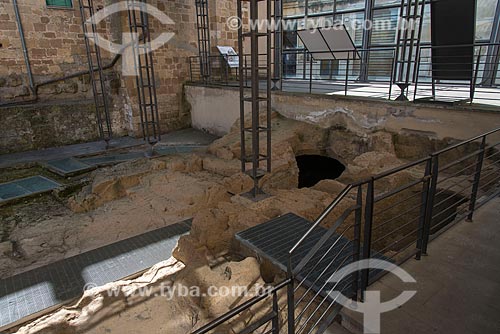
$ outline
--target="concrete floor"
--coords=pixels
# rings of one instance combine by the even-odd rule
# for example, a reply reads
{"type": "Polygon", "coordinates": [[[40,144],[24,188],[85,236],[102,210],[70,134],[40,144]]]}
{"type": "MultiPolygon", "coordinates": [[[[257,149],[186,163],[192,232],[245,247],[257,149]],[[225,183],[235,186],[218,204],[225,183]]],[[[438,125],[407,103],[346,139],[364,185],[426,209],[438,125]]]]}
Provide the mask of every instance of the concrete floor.
{"type": "MultiPolygon", "coordinates": [[[[394,275],[388,274],[369,289],[381,291],[382,301],[388,301],[399,295],[404,290],[417,290],[417,294],[408,302],[395,310],[382,314],[381,321],[381,334],[399,333],[450,333],[457,334],[466,333],[479,334],[500,333],[500,198],[497,197],[476,212],[473,223],[460,222],[429,244],[428,257],[423,257],[421,261],[409,260],[401,266],[416,279],[417,283],[403,283],[394,275]]],[[[362,314],[343,309],[343,323],[353,332],[362,332],[362,314]]]]}
{"type": "MultiPolygon", "coordinates": [[[[84,143],[31,151],[0,155],[0,168],[4,168],[14,166],[19,164],[23,164],[35,162],[43,162],[58,159],[103,153],[107,152],[104,141],[98,141],[96,142],[84,143]]],[[[216,137],[198,130],[190,128],[173,132],[163,135],[159,146],[168,145],[208,145],[214,141],[216,137]]],[[[124,149],[146,144],[141,138],[121,137],[110,140],[110,149],[124,149]]]]}

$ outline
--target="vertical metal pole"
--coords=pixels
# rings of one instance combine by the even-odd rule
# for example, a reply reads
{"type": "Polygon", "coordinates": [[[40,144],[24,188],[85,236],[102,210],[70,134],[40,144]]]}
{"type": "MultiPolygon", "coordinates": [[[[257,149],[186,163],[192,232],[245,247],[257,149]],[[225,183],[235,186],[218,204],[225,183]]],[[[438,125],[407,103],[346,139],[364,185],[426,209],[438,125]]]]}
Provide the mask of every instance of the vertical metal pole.
{"type": "Polygon", "coordinates": [[[310,64],[309,77],[310,75],[309,82],[309,93],[312,93],[312,86],[313,70],[313,59],[312,54],[309,55],[310,59],[310,64]]]}
{"type": "Polygon", "coordinates": [[[480,152],[477,159],[476,169],[474,177],[474,181],[470,200],[469,207],[469,214],[466,221],[472,222],[476,204],[477,196],[479,188],[479,184],[481,176],[482,169],[486,148],[486,136],[483,136],[480,148],[480,152]]]}
{"type": "MultiPolygon", "coordinates": [[[[244,57],[243,40],[243,32],[241,24],[238,29],[238,46],[239,60],[240,82],[240,128],[241,136],[240,140],[241,148],[241,168],[243,173],[247,172],[246,171],[246,161],[247,157],[246,155],[245,124],[245,110],[244,91],[246,83],[246,73],[247,63],[245,55],[244,57]]],[[[239,18],[242,18],[242,5],[241,0],[237,0],[237,14],[239,18]]]]}
{"type": "Polygon", "coordinates": [[[287,321],[288,325],[288,334],[295,334],[295,309],[294,286],[294,276],[292,266],[292,259],[291,261],[292,254],[289,254],[287,272],[287,276],[290,280],[290,282],[287,286],[287,311],[288,317],[287,321]]]}
{"type": "Polygon", "coordinates": [[[419,80],[419,76],[421,59],[421,50],[419,47],[418,53],[416,70],[415,71],[415,83],[414,92],[414,96],[413,100],[415,101],[416,99],[418,87],[419,80]]]}
{"type": "Polygon", "coordinates": [[[405,29],[406,27],[406,21],[404,18],[404,14],[405,0],[401,0],[400,8],[399,19],[397,26],[397,36],[396,40],[398,44],[396,46],[396,50],[394,67],[393,74],[394,75],[392,79],[393,83],[399,82],[398,78],[398,74],[400,71],[399,67],[398,67],[400,56],[401,47],[400,43],[402,35],[402,28],[403,30],[402,24],[405,24],[405,29]]]}
{"type": "MultiPolygon", "coordinates": [[[[250,31],[251,47],[251,84],[252,98],[251,100],[252,108],[252,176],[254,181],[253,196],[256,197],[258,190],[258,177],[257,177],[259,165],[260,145],[259,119],[260,103],[259,99],[260,95],[259,68],[259,56],[258,25],[253,24],[250,31]]],[[[258,12],[258,0],[250,0],[250,18],[251,22],[257,22],[259,17],[258,12]]]]}
{"type": "MultiPolygon", "coordinates": [[[[267,69],[267,84],[266,99],[267,97],[266,106],[267,110],[266,121],[266,135],[267,145],[266,149],[267,163],[267,172],[272,172],[272,134],[271,130],[272,124],[272,98],[271,94],[272,90],[272,73],[271,69],[272,55],[272,28],[271,24],[268,24],[267,29],[267,51],[266,49],[267,57],[267,61],[268,65],[266,71],[267,69]]],[[[267,17],[269,23],[272,18],[272,4],[271,0],[267,0],[267,17]]]]}
{"type": "MultiPolygon", "coordinates": [[[[370,259],[371,253],[372,223],[373,225],[374,199],[375,201],[374,190],[374,179],[369,180],[366,198],[365,215],[364,237],[363,244],[363,252],[362,250],[363,260],[370,259]]],[[[364,295],[369,284],[369,269],[363,269],[361,275],[361,296],[364,301],[364,295]]]]}
{"type": "Polygon", "coordinates": [[[348,53],[346,65],[346,69],[345,84],[345,96],[347,96],[348,92],[348,86],[349,74],[349,70],[350,60],[349,53],[348,53]]]}
{"type": "Polygon", "coordinates": [[[478,58],[477,56],[477,61],[473,78],[471,83],[470,94],[470,101],[472,104],[475,94],[475,89],[478,75],[481,58],[482,50],[482,46],[480,46],[479,51],[478,58]]]}
{"type": "Polygon", "coordinates": [[[27,70],[28,78],[31,92],[34,96],[38,95],[36,93],[32,71],[29,55],[27,47],[25,38],[24,31],[18,5],[17,0],[13,0],[13,6],[14,10],[19,33],[21,41],[22,48],[25,62],[27,70]]]}
{"type": "MultiPolygon", "coordinates": [[[[368,81],[368,72],[369,52],[367,52],[371,46],[372,29],[363,29],[363,38],[362,47],[364,51],[361,61],[360,82],[364,82],[368,81]]],[[[373,12],[374,0],[365,0],[365,22],[373,22],[373,12]]]]}
{"type": "Polygon", "coordinates": [[[302,60],[303,66],[303,79],[306,80],[306,74],[307,70],[306,72],[307,62],[307,50],[304,50],[303,53],[303,62],[302,60]]]}
{"type": "Polygon", "coordinates": [[[274,33],[274,83],[276,89],[281,90],[282,88],[282,73],[283,69],[282,64],[283,59],[282,55],[283,45],[283,28],[282,24],[283,14],[283,0],[274,0],[274,17],[275,21],[276,29],[274,33]]]}
{"type": "Polygon", "coordinates": [[[424,226],[423,230],[422,247],[421,251],[422,255],[427,255],[427,247],[430,235],[430,231],[432,223],[434,204],[437,185],[439,173],[439,156],[434,154],[431,158],[432,170],[432,174],[430,186],[426,203],[426,212],[424,226]]]}
{"type": "Polygon", "coordinates": [[[421,206],[419,224],[417,244],[418,251],[416,255],[416,259],[421,260],[424,231],[426,218],[427,203],[430,185],[430,181],[432,169],[432,162],[431,158],[429,158],[426,165],[423,185],[421,202],[421,206]]]}
{"type": "Polygon", "coordinates": [[[391,100],[392,94],[392,89],[393,81],[392,79],[394,75],[395,67],[395,55],[396,51],[394,49],[393,51],[393,57],[391,67],[391,72],[389,82],[389,100],[391,100]]]}
{"type": "Polygon", "coordinates": [[[276,290],[273,294],[273,312],[276,314],[274,318],[273,316],[272,323],[272,334],[279,334],[280,329],[279,322],[279,309],[277,293],[276,290]]]}
{"type": "MultiPolygon", "coordinates": [[[[363,208],[362,207],[363,203],[362,196],[362,185],[358,186],[357,199],[357,207],[358,207],[355,211],[355,218],[353,250],[353,263],[357,263],[360,259],[361,230],[362,218],[362,212],[363,208]]],[[[356,270],[353,274],[353,295],[352,299],[356,301],[358,300],[359,278],[359,270],[356,270]]]]}

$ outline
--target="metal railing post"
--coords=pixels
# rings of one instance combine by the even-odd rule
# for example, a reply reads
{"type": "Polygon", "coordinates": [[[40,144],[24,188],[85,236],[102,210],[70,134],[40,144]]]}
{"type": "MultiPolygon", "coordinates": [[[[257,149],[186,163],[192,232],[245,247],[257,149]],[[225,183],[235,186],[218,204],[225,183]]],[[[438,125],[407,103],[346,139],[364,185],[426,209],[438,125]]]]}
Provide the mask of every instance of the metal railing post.
{"type": "MultiPolygon", "coordinates": [[[[374,177],[369,182],[366,196],[365,217],[364,235],[363,246],[363,255],[362,259],[365,260],[369,259],[371,255],[371,244],[372,232],[373,216],[375,196],[374,195],[374,177]]],[[[369,269],[363,269],[361,276],[361,297],[364,301],[365,296],[364,295],[369,284],[369,269]]]]}
{"type": "Polygon", "coordinates": [[[421,259],[423,242],[424,234],[424,229],[425,227],[428,196],[430,188],[430,182],[432,170],[432,159],[428,159],[425,170],[424,181],[422,193],[422,200],[420,214],[419,226],[417,243],[417,247],[418,251],[416,255],[416,259],[419,260],[421,259]]]}
{"type": "Polygon", "coordinates": [[[393,55],[394,55],[392,59],[391,69],[389,83],[389,100],[391,100],[392,94],[392,89],[393,83],[392,78],[394,77],[395,65],[395,55],[396,51],[394,49],[393,51],[393,55]]]}
{"type": "Polygon", "coordinates": [[[309,84],[309,92],[311,95],[312,91],[312,86],[313,70],[313,59],[312,55],[309,55],[310,59],[310,71],[309,75],[310,73],[309,84]]]}
{"type": "Polygon", "coordinates": [[[288,266],[287,275],[290,280],[289,284],[287,286],[287,298],[288,330],[288,334],[295,334],[295,310],[294,287],[294,281],[293,276],[292,261],[291,259],[292,253],[289,253],[288,266]]]}
{"type": "Polygon", "coordinates": [[[469,206],[469,214],[467,218],[467,222],[472,222],[476,204],[477,196],[481,175],[484,159],[486,147],[486,136],[483,137],[480,148],[480,152],[478,156],[474,178],[474,180],[469,206]]]}
{"type": "MultiPolygon", "coordinates": [[[[355,211],[355,220],[353,250],[353,263],[357,263],[360,259],[360,251],[361,235],[362,213],[362,206],[363,202],[362,197],[362,185],[358,186],[357,201],[357,207],[358,207],[355,211]]],[[[359,296],[358,297],[358,293],[359,285],[358,287],[359,275],[359,270],[356,270],[353,274],[353,300],[357,301],[359,296]]]]}
{"type": "Polygon", "coordinates": [[[415,86],[414,87],[414,96],[413,100],[415,101],[417,97],[417,93],[419,81],[419,77],[421,64],[421,53],[422,49],[419,48],[416,66],[416,69],[414,75],[415,86]]]}
{"type": "Polygon", "coordinates": [[[275,316],[272,320],[272,334],[279,334],[280,329],[279,324],[279,310],[277,293],[276,290],[273,294],[273,311],[276,315],[275,316]]]}
{"type": "Polygon", "coordinates": [[[483,46],[480,46],[475,69],[473,78],[472,79],[470,90],[470,102],[472,103],[474,99],[476,86],[480,64],[481,59],[482,47],[483,46]]]}
{"type": "Polygon", "coordinates": [[[348,54],[346,66],[346,70],[345,83],[345,96],[347,96],[348,92],[348,88],[349,72],[349,67],[350,61],[349,52],[348,54]]]}
{"type": "Polygon", "coordinates": [[[430,235],[430,232],[433,214],[435,196],[436,192],[439,173],[439,155],[432,155],[431,161],[432,167],[432,174],[430,186],[426,203],[426,210],[424,226],[423,230],[422,247],[421,251],[423,255],[427,255],[427,247],[430,235]]]}

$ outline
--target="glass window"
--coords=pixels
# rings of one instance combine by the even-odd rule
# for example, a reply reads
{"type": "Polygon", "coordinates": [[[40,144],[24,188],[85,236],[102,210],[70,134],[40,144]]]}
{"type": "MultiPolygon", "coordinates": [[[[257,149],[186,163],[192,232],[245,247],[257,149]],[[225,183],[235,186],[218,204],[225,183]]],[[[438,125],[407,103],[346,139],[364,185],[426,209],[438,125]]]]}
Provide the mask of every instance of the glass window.
{"type": "Polygon", "coordinates": [[[398,22],[399,14],[399,8],[389,8],[385,9],[379,9],[374,11],[373,19],[372,36],[372,45],[378,45],[393,44],[396,40],[398,22]]]}
{"type": "Polygon", "coordinates": [[[334,0],[309,0],[308,5],[308,14],[325,13],[333,13],[334,4],[334,0]]]}
{"type": "Polygon", "coordinates": [[[283,3],[283,16],[285,17],[290,16],[305,15],[305,6],[306,0],[284,0],[283,3]]]}
{"type": "Polygon", "coordinates": [[[401,4],[401,0],[375,0],[374,3],[374,4],[376,7],[381,6],[398,5],[399,8],[401,4]]]}
{"type": "Polygon", "coordinates": [[[476,28],[476,40],[490,40],[496,8],[497,4],[497,0],[477,0],[476,28]]]}
{"type": "Polygon", "coordinates": [[[47,7],[57,7],[68,8],[72,8],[72,0],[46,0],[46,3],[47,7]]]}
{"type": "Polygon", "coordinates": [[[352,13],[338,14],[335,18],[345,25],[347,31],[357,47],[361,46],[362,44],[364,25],[364,12],[355,12],[357,13],[352,13]]]}
{"type": "Polygon", "coordinates": [[[339,11],[353,10],[360,9],[364,9],[365,5],[365,0],[337,0],[336,3],[336,10],[339,11]]]}

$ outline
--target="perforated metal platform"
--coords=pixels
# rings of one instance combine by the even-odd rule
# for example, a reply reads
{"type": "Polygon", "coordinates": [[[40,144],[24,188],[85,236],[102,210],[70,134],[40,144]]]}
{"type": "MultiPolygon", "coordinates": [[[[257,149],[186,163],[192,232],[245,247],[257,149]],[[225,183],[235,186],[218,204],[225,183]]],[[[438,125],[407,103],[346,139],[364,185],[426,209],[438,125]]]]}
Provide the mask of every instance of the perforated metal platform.
{"type": "Polygon", "coordinates": [[[28,317],[81,296],[86,285],[90,284],[99,286],[122,279],[143,271],[160,262],[170,258],[179,238],[190,231],[191,225],[191,219],[183,222],[168,226],[100,248],[39,268],[15,276],[0,280],[0,330],[7,328],[21,321],[26,321],[28,317]]]}
{"type": "MultiPolygon", "coordinates": [[[[311,222],[294,214],[290,213],[236,234],[236,239],[246,247],[257,253],[261,257],[265,258],[284,271],[287,271],[288,252],[312,226],[311,222]]],[[[334,286],[327,282],[331,276],[338,268],[352,263],[352,258],[354,243],[349,239],[333,234],[300,272],[297,277],[298,281],[304,279],[304,285],[311,286],[313,291],[330,292],[325,287],[334,286]]],[[[295,268],[311,249],[325,234],[327,230],[322,227],[316,227],[313,231],[297,249],[291,259],[292,265],[295,268]]],[[[352,287],[352,280],[345,279],[334,289],[347,295],[352,287]]],[[[386,259],[382,254],[372,251],[372,258],[386,259]]],[[[376,270],[371,273],[376,276],[376,270]]]]}
{"type": "Polygon", "coordinates": [[[46,192],[53,190],[61,186],[60,184],[48,178],[39,175],[0,184],[0,204],[13,200],[21,198],[27,197],[46,192]]]}

